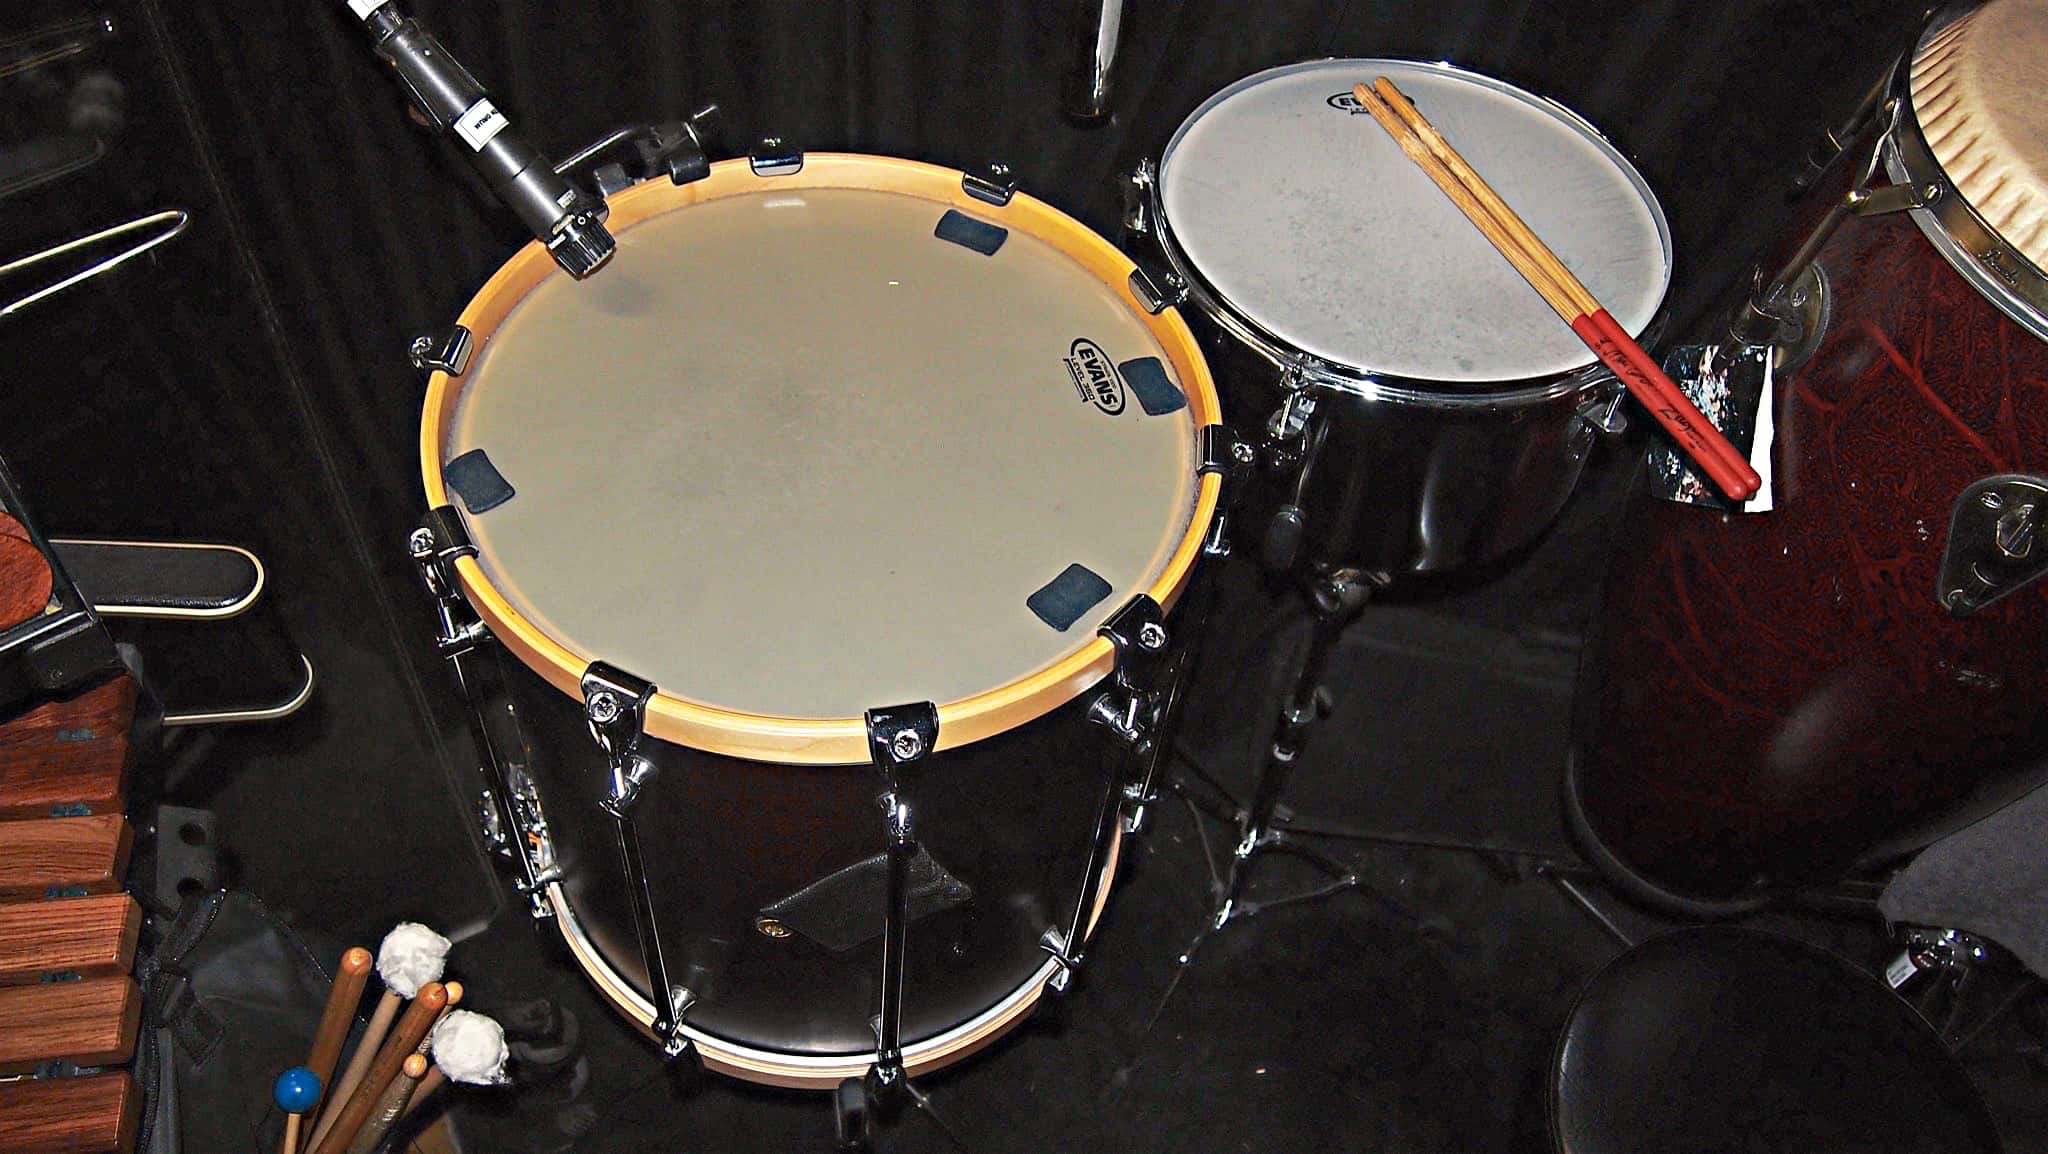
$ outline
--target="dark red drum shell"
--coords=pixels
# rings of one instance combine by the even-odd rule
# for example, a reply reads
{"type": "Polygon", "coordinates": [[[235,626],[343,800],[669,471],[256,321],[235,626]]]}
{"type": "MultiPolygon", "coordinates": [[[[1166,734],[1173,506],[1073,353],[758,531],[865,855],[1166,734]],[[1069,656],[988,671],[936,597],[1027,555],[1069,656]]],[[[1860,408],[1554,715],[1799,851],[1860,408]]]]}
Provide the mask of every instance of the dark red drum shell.
{"type": "Polygon", "coordinates": [[[1924,238],[1906,214],[1852,220],[1823,248],[1819,261],[1832,295],[1830,330],[1810,362],[1777,383],[1773,472],[1778,507],[1771,513],[1724,515],[1639,495],[1612,569],[1605,611],[1589,643],[1580,698],[1575,786],[1593,836],[1653,884],[1686,896],[1723,899],[1836,876],[1880,841],[1990,784],[2034,771],[2048,747],[2048,584],[2029,587],[1971,618],[1955,619],[1936,603],[1936,583],[1954,500],[1970,482],[1991,474],[2048,470],[2048,348],[1975,291],[1924,238]]]}

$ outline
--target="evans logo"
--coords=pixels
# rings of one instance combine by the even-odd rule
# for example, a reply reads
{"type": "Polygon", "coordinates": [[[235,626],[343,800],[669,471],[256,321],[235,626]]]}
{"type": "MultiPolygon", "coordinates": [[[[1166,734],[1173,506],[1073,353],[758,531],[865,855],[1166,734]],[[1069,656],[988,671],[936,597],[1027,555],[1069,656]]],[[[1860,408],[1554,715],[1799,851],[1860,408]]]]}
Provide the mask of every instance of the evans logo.
{"type": "Polygon", "coordinates": [[[1126,405],[1126,392],[1124,382],[1107,354],[1094,342],[1086,338],[1078,338],[1072,342],[1069,354],[1064,361],[1081,398],[1108,415],[1114,416],[1123,412],[1126,405]]]}
{"type": "Polygon", "coordinates": [[[1327,97],[1326,103],[1332,108],[1352,114],[1365,114],[1367,110],[1350,89],[1327,97]]]}

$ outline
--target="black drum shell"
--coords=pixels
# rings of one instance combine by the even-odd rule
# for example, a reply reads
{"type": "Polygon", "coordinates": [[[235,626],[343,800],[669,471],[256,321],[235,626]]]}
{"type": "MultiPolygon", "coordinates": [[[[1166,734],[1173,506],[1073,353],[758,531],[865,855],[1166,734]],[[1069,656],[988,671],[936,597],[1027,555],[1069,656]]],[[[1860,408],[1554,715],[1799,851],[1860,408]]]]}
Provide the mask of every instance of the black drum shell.
{"type": "Polygon", "coordinates": [[[1495,561],[1534,541],[1552,523],[1575,488],[1597,435],[1586,415],[1603,410],[1617,387],[1611,376],[1597,370],[1498,392],[1431,390],[1353,381],[1290,381],[1290,374],[1196,307],[1185,310],[1216,375],[1228,423],[1254,443],[1268,442],[1270,420],[1296,387],[1313,399],[1315,412],[1301,441],[1315,447],[1304,455],[1307,475],[1298,477],[1294,460],[1275,460],[1271,451],[1239,524],[1248,542],[1265,531],[1279,505],[1299,504],[1303,524],[1295,560],[1331,568],[1350,568],[1397,577],[1435,575],[1495,561]]]}
{"type": "MultiPolygon", "coordinates": [[[[634,810],[671,982],[696,996],[685,1025],[734,1044],[776,1054],[811,1056],[873,1054],[884,904],[875,901],[868,940],[838,953],[798,933],[775,937],[757,924],[765,907],[886,849],[881,776],[869,765],[811,766],[748,761],[646,737],[639,748],[658,770],[634,810]]],[[[1049,957],[1039,942],[1048,928],[1066,928],[1082,886],[1095,819],[1111,774],[1128,770],[1128,754],[1107,729],[1086,719],[1094,689],[1029,723],[970,745],[939,751],[906,768],[902,776],[918,840],[936,862],[971,889],[971,899],[912,921],[909,930],[902,1032],[905,1049],[955,1029],[1034,981],[1049,957]]],[[[537,790],[570,907],[598,953],[643,995],[649,990],[613,820],[599,805],[611,782],[609,766],[588,732],[582,706],[491,644],[475,656],[498,662],[502,699],[479,702],[499,748],[513,751],[537,790]]]]}

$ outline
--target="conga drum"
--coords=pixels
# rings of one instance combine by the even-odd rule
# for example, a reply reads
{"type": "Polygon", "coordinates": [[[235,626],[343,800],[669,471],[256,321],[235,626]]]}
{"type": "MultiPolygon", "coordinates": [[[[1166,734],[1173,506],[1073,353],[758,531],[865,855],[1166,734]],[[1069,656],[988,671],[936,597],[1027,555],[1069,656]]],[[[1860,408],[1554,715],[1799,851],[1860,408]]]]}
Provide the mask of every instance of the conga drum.
{"type": "Polygon", "coordinates": [[[603,997],[673,1052],[692,1046],[708,1067],[758,1082],[825,1089],[869,1069],[888,1027],[883,955],[901,960],[900,1052],[910,1074],[951,1062],[996,1038],[1071,970],[1108,894],[1121,827],[1113,818],[1158,750],[1174,646],[1163,616],[1187,586],[1219,504],[1219,402],[1196,343],[1174,310],[1147,310],[1132,293],[1133,263],[1066,215],[998,184],[904,159],[816,154],[722,162],[695,183],[646,182],[610,198],[616,257],[587,281],[570,280],[533,244],[505,264],[460,315],[472,354],[431,375],[420,444],[433,526],[414,543],[443,599],[444,647],[455,652],[499,774],[486,818],[603,997]],[[913,816],[901,943],[888,943],[895,823],[913,816]],[[876,735],[901,703],[929,704],[937,730],[876,735]]]}
{"type": "Polygon", "coordinates": [[[1773,509],[1731,513],[1644,499],[1624,533],[1585,663],[1567,802],[1572,821],[1608,871],[1649,898],[1711,908],[1749,903],[1787,887],[1830,880],[1937,835],[1957,805],[2035,781],[2048,746],[2048,595],[2035,526],[2048,492],[2048,115],[2038,96],[2048,79],[2048,3],[2000,0],[1935,17],[1762,268],[1781,289],[1733,312],[1745,336],[1760,326],[1779,361],[1774,388],[1773,509]]]}
{"type": "Polygon", "coordinates": [[[1573,490],[1599,430],[1611,426],[1621,388],[1573,333],[1352,96],[1353,85],[1388,75],[1548,242],[1631,334],[1641,337],[1658,319],[1673,270],[1670,232],[1657,198],[1622,152],[1571,110],[1497,79],[1448,65],[1384,59],[1330,59],[1277,67],[1237,80],[1189,114],[1158,157],[1133,173],[1127,226],[1189,300],[1236,426],[1265,444],[1264,553],[1276,570],[1299,562],[1393,578],[1427,577],[1498,560],[1530,543],[1551,523],[1573,490]]]}

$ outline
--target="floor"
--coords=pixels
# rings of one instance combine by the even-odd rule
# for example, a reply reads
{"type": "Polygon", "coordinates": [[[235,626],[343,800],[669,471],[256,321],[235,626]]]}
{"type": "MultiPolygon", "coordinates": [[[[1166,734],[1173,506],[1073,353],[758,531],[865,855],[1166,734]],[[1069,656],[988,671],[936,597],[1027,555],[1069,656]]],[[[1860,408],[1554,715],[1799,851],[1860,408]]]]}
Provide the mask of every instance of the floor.
{"type": "MultiPolygon", "coordinates": [[[[1186,966],[1178,961],[1208,919],[1209,852],[1224,853],[1228,833],[1196,806],[1241,781],[1301,621],[1292,604],[1240,573],[1226,583],[1226,609],[1190,704],[1180,792],[1163,797],[1118,886],[1082,977],[1067,996],[976,1058],[919,1083],[964,1150],[1546,1151],[1544,1076],[1558,1030],[1580,985],[1623,948],[1549,873],[1557,865],[1635,938],[1669,924],[1625,906],[1578,870],[1556,813],[1556,772],[1566,744],[1577,631],[1597,585],[1596,556],[1614,483],[1600,477],[1520,572],[1438,596],[1375,607],[1347,633],[1330,680],[1337,710],[1317,734],[1288,801],[1300,813],[1395,840],[1336,844],[1367,884],[1322,901],[1272,909],[1207,939],[1186,966]]],[[[795,1151],[832,1149],[832,1117],[823,1097],[770,1090],[658,1064],[650,1047],[602,1005],[547,931],[508,901],[460,934],[450,972],[471,976],[472,1006],[524,1025],[519,1083],[444,1097],[463,1148],[478,1151],[795,1151]]],[[[2048,1150],[2048,1068],[2015,1018],[1973,1042],[1969,1056],[2012,1151],[2048,1150]]],[[[1826,945],[1875,970],[1891,953],[1876,922],[1780,911],[1755,921],[1826,945]]],[[[315,908],[272,854],[243,852],[239,883],[288,907],[315,908]]],[[[943,1151],[957,1147],[931,1120],[911,1111],[881,1136],[883,1151],[943,1151]]],[[[247,779],[216,795],[225,830],[251,829],[265,789],[247,779]]],[[[1259,878],[1262,895],[1318,880],[1301,865],[1279,858],[1259,878]]],[[[413,894],[352,912],[387,921],[426,899],[413,894]]],[[[365,762],[360,790],[404,791],[365,762]]],[[[299,929],[317,941],[340,919],[304,914],[299,929]]]]}

